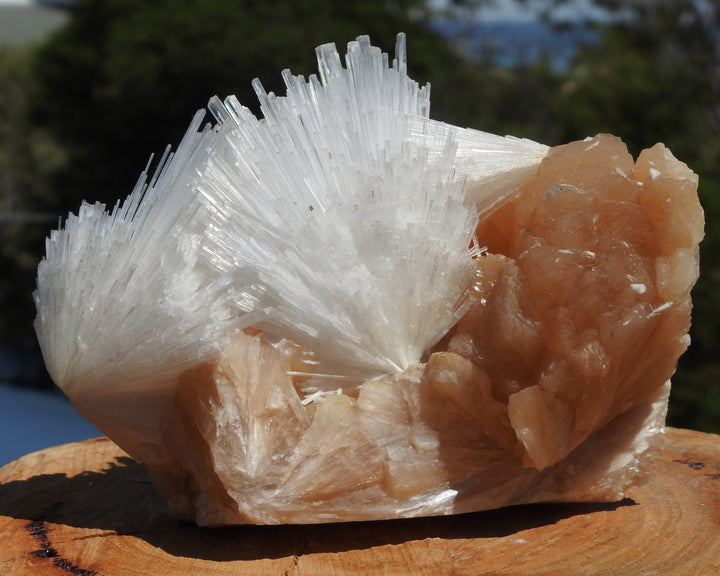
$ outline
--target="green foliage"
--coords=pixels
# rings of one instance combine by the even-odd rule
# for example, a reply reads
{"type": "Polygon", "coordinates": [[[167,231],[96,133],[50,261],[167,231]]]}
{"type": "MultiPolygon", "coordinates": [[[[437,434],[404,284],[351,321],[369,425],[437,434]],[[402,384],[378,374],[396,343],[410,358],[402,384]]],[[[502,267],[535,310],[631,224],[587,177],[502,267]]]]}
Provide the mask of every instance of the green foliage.
{"type": "Polygon", "coordinates": [[[720,391],[717,384],[720,366],[717,356],[720,325],[720,200],[717,193],[720,182],[720,106],[717,99],[717,87],[720,74],[715,64],[718,52],[717,39],[720,32],[720,9],[692,0],[666,0],[640,1],[632,4],[599,0],[598,4],[610,9],[624,11],[624,19],[600,25],[601,43],[580,51],[574,68],[564,78],[557,104],[558,124],[563,127],[562,140],[570,140],[599,132],[611,132],[621,136],[634,154],[658,141],[665,143],[677,157],[686,162],[700,176],[699,195],[706,214],[706,236],[701,246],[701,275],[693,293],[694,307],[691,347],[681,359],[674,383],[669,422],[677,426],[720,432],[720,391]]]}
{"type": "Polygon", "coordinates": [[[34,307],[31,296],[34,285],[34,273],[48,227],[56,220],[48,208],[52,203],[51,178],[64,163],[64,154],[51,136],[32,122],[30,104],[37,90],[36,78],[32,73],[34,51],[32,47],[20,48],[0,47],[0,149],[0,265],[4,281],[0,282],[0,337],[30,344],[35,342],[27,321],[34,316],[34,307]]]}
{"type": "MultiPolygon", "coordinates": [[[[531,78],[530,90],[543,108],[542,123],[532,123],[541,133],[537,139],[554,145],[605,131],[620,136],[634,155],[658,142],[664,142],[676,156],[688,164],[700,176],[699,193],[706,217],[706,236],[701,245],[701,274],[693,293],[694,306],[691,347],[681,358],[675,377],[668,420],[671,425],[720,433],[720,361],[718,357],[720,326],[720,171],[720,69],[716,66],[720,53],[720,6],[708,0],[593,0],[589,3],[605,10],[608,18],[590,23],[599,33],[600,42],[587,44],[579,50],[570,69],[550,76],[540,83],[531,78]]],[[[551,24],[559,8],[574,4],[573,0],[521,0],[525,5],[544,15],[551,24]]],[[[509,116],[508,126],[514,127],[517,116],[509,116]]],[[[541,64],[531,66],[535,73],[541,64]]]]}
{"type": "Polygon", "coordinates": [[[284,92],[279,72],[285,68],[304,75],[315,72],[314,46],[333,40],[341,46],[361,34],[369,34],[373,41],[392,53],[397,31],[408,33],[414,76],[425,81],[433,73],[433,83],[457,81],[462,62],[439,38],[424,26],[423,2],[406,0],[389,3],[379,0],[356,2],[209,0],[160,0],[151,3],[140,0],[80,0],[74,7],[71,22],[48,42],[39,55],[37,73],[42,80],[43,100],[38,110],[40,121],[50,126],[72,154],[69,170],[59,184],[67,209],[74,209],[81,198],[112,202],[128,193],[151,153],[161,152],[166,145],[177,143],[194,112],[205,105],[210,96],[236,94],[241,102],[257,112],[250,82],[257,75],[269,91],[284,92]]]}

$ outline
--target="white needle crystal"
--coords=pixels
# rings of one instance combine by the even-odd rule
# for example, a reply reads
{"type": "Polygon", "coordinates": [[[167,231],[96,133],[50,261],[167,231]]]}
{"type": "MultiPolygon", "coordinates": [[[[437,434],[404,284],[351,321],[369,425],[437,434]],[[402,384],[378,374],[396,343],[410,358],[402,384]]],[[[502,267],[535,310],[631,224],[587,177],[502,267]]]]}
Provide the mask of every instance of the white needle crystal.
{"type": "Polygon", "coordinates": [[[113,208],[86,203],[47,239],[46,256],[38,267],[36,331],[50,375],[82,413],[135,458],[144,462],[173,515],[203,524],[331,522],[456,513],[534,501],[615,499],[644,473],[648,452],[662,432],[671,372],[686,345],[702,220],[694,175],[659,144],[634,162],[618,139],[605,136],[553,149],[530,141],[451,126],[429,118],[429,89],[408,78],[404,35],[399,35],[393,62],[364,36],[349,44],[344,66],[333,44],[318,47],[319,75],[305,79],[283,71],[287,94],[279,97],[253,82],[263,113],[259,119],[233,97],[209,100],[214,124],[198,111],[175,153],[166,152],[152,176],[145,172],[128,198],[113,208]]]}
{"type": "Polygon", "coordinates": [[[276,341],[286,337],[317,352],[312,369],[320,387],[336,387],[337,379],[356,382],[409,368],[452,327],[466,310],[466,290],[474,278],[473,235],[478,219],[476,196],[492,196],[487,205],[497,203],[530,175],[547,151],[547,146],[455,127],[429,120],[429,86],[421,87],[407,76],[404,35],[400,34],[393,63],[364,36],[349,44],[345,68],[333,44],[317,48],[320,76],[306,79],[283,72],[288,95],[267,94],[258,81],[253,82],[265,117],[258,119],[232,97],[209,101],[216,125],[201,127],[203,112],[197,114],[176,153],[165,155],[151,180],[144,173],[132,195],[108,213],[100,204],[85,204],[48,238],[47,253],[38,270],[36,329],[52,379],[73,398],[83,389],[169,387],[180,371],[213,355],[235,330],[255,326],[276,341]]]}

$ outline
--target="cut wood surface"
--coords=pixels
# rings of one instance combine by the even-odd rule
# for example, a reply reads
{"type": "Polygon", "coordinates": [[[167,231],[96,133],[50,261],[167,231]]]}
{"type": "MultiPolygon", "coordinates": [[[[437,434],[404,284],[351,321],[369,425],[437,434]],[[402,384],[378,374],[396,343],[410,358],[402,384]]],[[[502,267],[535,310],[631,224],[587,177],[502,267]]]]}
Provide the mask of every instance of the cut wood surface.
{"type": "Polygon", "coordinates": [[[720,436],[668,428],[665,445],[656,471],[645,485],[632,489],[623,502],[599,504],[550,504],[519,506],[495,511],[434,518],[304,526],[242,526],[227,528],[203,528],[170,519],[142,467],[105,438],[60,446],[30,454],[0,469],[0,574],[17,575],[198,575],[321,575],[380,574],[384,575],[577,574],[659,575],[663,574],[720,575],[720,436]]]}

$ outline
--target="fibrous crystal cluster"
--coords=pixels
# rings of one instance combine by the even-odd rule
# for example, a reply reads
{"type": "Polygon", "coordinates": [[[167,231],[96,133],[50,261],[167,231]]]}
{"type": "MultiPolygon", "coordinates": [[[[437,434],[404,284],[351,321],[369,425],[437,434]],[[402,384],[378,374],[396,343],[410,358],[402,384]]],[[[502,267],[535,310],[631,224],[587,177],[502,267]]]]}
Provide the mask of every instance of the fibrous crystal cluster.
{"type": "Polygon", "coordinates": [[[175,153],[166,153],[153,173],[145,172],[128,198],[110,210],[99,204],[85,204],[50,236],[38,273],[36,330],[50,374],[80,410],[130,454],[145,462],[173,514],[205,524],[318,522],[446,514],[542,500],[614,499],[641,476],[649,445],[662,431],[670,375],[687,342],[691,287],[697,277],[697,245],[702,235],[702,213],[695,193],[696,177],[659,145],[633,162],[619,140],[603,136],[551,150],[537,143],[452,126],[429,119],[429,86],[421,87],[407,76],[404,36],[399,35],[393,62],[364,36],[349,44],[344,66],[333,44],[317,48],[319,77],[302,78],[283,71],[288,94],[278,97],[254,83],[263,114],[259,120],[233,97],[210,100],[211,124],[199,111],[175,153]]]}

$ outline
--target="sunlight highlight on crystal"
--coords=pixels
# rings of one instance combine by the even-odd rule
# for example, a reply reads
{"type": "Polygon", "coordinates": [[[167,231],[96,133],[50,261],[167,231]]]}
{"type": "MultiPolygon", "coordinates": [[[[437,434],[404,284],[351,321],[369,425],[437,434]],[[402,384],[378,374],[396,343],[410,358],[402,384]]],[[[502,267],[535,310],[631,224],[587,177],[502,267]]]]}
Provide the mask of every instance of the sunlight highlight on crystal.
{"type": "Polygon", "coordinates": [[[606,134],[558,147],[457,127],[430,119],[430,90],[408,77],[405,38],[400,34],[393,60],[363,36],[349,43],[344,62],[332,43],[317,48],[318,74],[305,78],[284,70],[285,96],[268,93],[256,79],[253,84],[263,113],[258,118],[232,96],[209,100],[210,122],[199,110],[178,147],[147,166],[130,195],[112,208],[86,202],[47,238],[46,255],[38,267],[36,331],[50,375],[83,415],[147,468],[171,515],[206,525],[340,522],[461,513],[530,502],[618,500],[649,472],[654,448],[662,438],[672,373],[689,340],[691,289],[698,276],[698,248],[705,220],[697,196],[697,177],[660,143],[633,159],[620,139],[606,134]]]}

